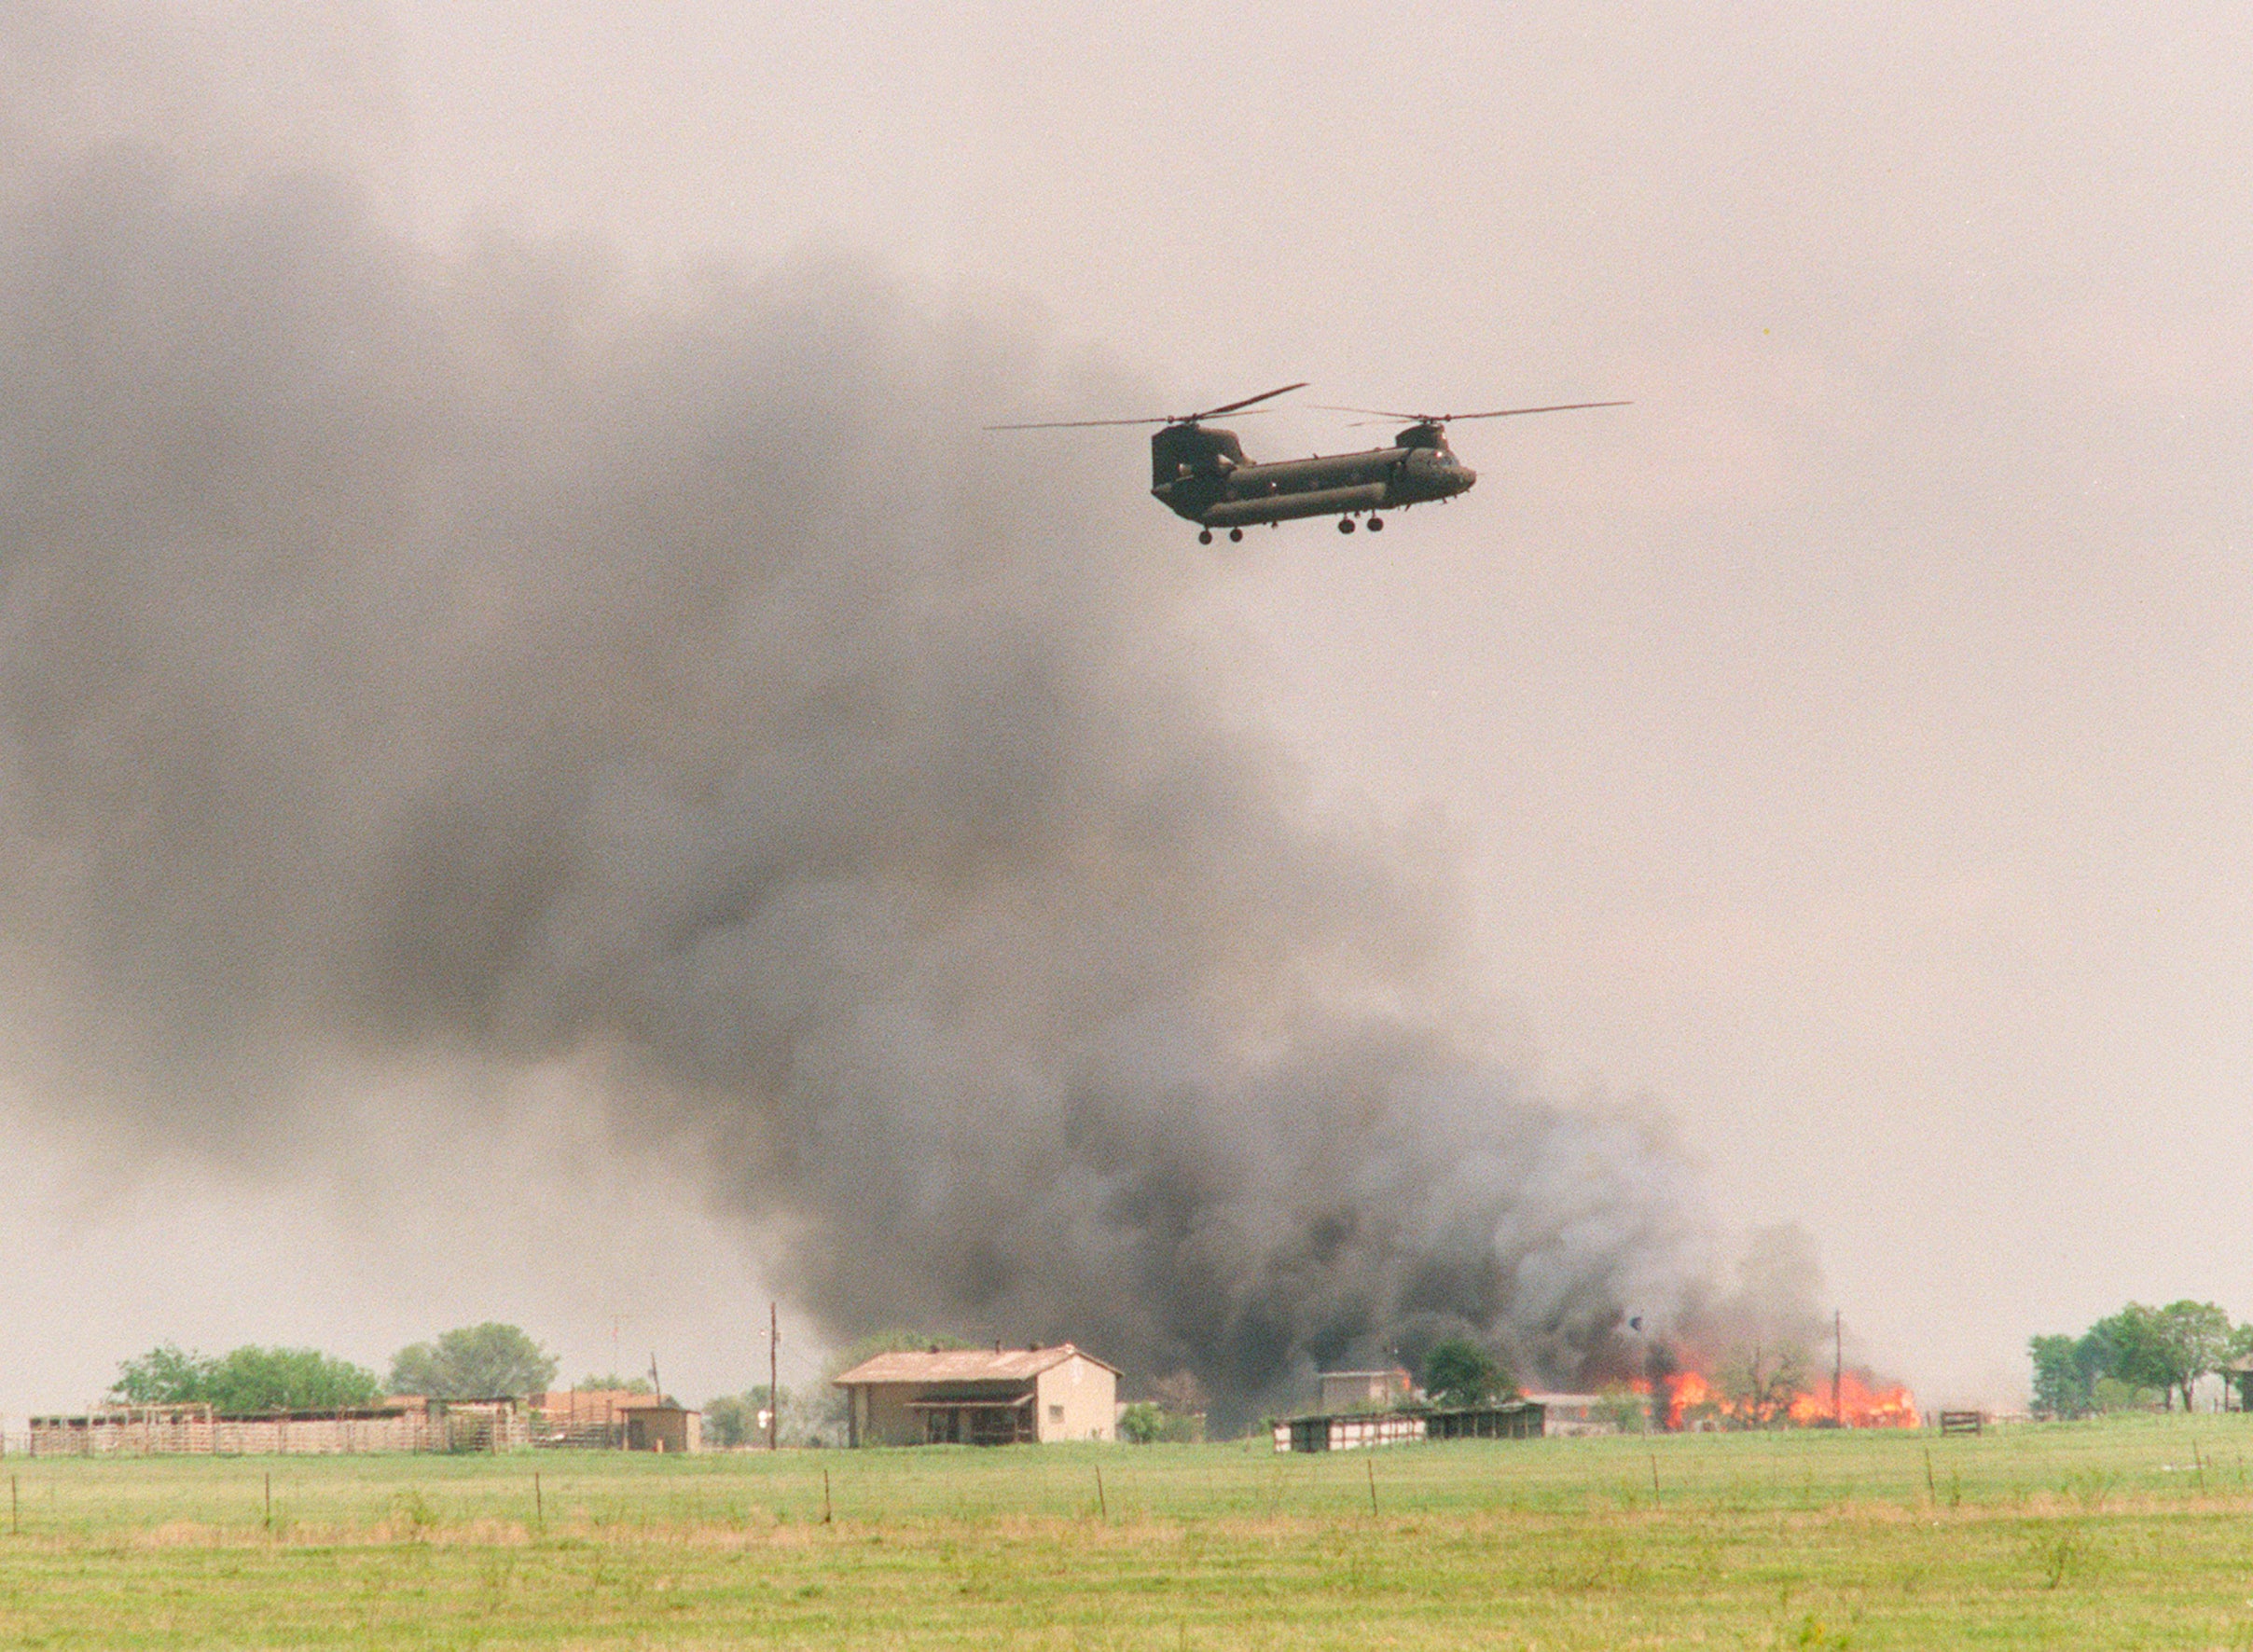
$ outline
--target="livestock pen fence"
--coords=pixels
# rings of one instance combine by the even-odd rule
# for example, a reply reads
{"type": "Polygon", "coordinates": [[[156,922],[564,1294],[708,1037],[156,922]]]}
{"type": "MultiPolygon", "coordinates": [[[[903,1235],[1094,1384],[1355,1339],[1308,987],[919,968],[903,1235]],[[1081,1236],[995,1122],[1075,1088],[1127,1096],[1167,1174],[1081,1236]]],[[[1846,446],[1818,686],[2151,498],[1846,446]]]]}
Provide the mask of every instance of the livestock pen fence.
{"type": "Polygon", "coordinates": [[[0,1450],[30,1457],[184,1454],[222,1455],[317,1455],[508,1450],[534,1444],[531,1421],[513,1400],[435,1402],[426,1406],[282,1412],[242,1416],[219,1415],[209,1405],[120,1407],[71,1416],[34,1416],[25,1432],[0,1436],[0,1450]]]}

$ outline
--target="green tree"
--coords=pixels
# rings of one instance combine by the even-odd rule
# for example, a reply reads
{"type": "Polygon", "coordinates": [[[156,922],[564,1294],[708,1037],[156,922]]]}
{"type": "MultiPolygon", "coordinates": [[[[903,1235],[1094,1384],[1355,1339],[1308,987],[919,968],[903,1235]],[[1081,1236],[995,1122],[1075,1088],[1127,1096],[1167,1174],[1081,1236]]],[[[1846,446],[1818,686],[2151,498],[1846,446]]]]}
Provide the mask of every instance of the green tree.
{"type": "MultiPolygon", "coordinates": [[[[796,1447],[843,1445],[849,1433],[846,1395],[824,1382],[782,1388],[775,1435],[780,1445],[796,1447]]],[[[719,1447],[764,1447],[768,1435],[759,1414],[767,1408],[767,1386],[762,1383],[739,1394],[709,1400],[703,1408],[704,1439],[719,1447]]]]}
{"type": "Polygon", "coordinates": [[[522,1396],[548,1389],[554,1381],[560,1363],[516,1326],[489,1322],[445,1332],[433,1343],[413,1343],[395,1355],[391,1375],[392,1392],[448,1398],[481,1398],[522,1396]]]}
{"type": "Polygon", "coordinates": [[[2094,1381],[2093,1391],[2094,1405],[2097,1412],[2108,1415],[2133,1411],[2157,1411],[2167,1397],[2161,1389],[2105,1374],[2094,1381]]]}
{"type": "Polygon", "coordinates": [[[110,1390],[110,1397],[132,1405],[172,1405],[207,1403],[209,1377],[215,1361],[206,1356],[187,1353],[173,1344],[163,1344],[143,1356],[120,1362],[118,1378],[110,1390]]]}
{"type": "Polygon", "coordinates": [[[2191,1411],[2193,1388],[2200,1378],[2218,1370],[2230,1356],[2232,1328],[2226,1312],[2215,1303],[2185,1300],[2178,1301],[2156,1311],[2158,1344],[2168,1384],[2181,1396],[2184,1411],[2191,1411]]]}
{"type": "Polygon", "coordinates": [[[2095,1383],[2107,1382],[2132,1389],[2164,1387],[2171,1380],[2158,1347],[2159,1335],[2152,1309],[2132,1301],[2119,1311],[2094,1323],[2081,1340],[2080,1353],[2095,1383]]]}
{"type": "Polygon", "coordinates": [[[1180,1443],[1198,1443],[1204,1439],[1204,1414],[1201,1410],[1191,1411],[1177,1410],[1162,1396],[1125,1406],[1116,1423],[1117,1437],[1130,1444],[1180,1443]]]}
{"type": "Polygon", "coordinates": [[[2188,1411],[2196,1382],[2229,1357],[2232,1329],[2226,1312],[2214,1303],[2183,1300],[2157,1309],[2134,1301],[2093,1326],[2086,1336],[2088,1364],[2098,1379],[2108,1377],[2132,1388],[2158,1389],[2171,1411],[2177,1394],[2188,1411]]]}
{"type": "Polygon", "coordinates": [[[2088,1416],[2095,1408],[2094,1384],[2100,1372],[2093,1368],[2087,1356],[2093,1350],[2088,1339],[2058,1334],[2034,1336],[2028,1343],[2033,1369],[2031,1409],[2064,1420],[2088,1416]]]}
{"type": "Polygon", "coordinates": [[[2092,1401],[2099,1411],[2111,1409],[2101,1401],[2102,1394],[2136,1390],[2137,1384],[2123,1378],[2122,1372],[2141,1363],[2142,1331],[2135,1315],[2112,1315],[2091,1326],[2074,1344],[2074,1358],[2088,1381],[2092,1401]]]}
{"type": "Polygon", "coordinates": [[[1467,1339],[1454,1338],[1436,1343],[1425,1356],[1422,1385],[1433,1402],[1460,1409],[1477,1406],[1511,1390],[1513,1385],[1506,1369],[1486,1349],[1467,1339]]]}
{"type": "Polygon", "coordinates": [[[1144,1445],[1157,1443],[1165,1439],[1167,1416],[1162,1408],[1153,1402],[1143,1401],[1127,1405],[1120,1413],[1115,1426],[1119,1438],[1130,1444],[1144,1445]]]}
{"type": "Polygon", "coordinates": [[[849,1436],[849,1400],[845,1392],[822,1382],[782,1390],[779,1433],[782,1443],[809,1446],[843,1446],[849,1436]]]}
{"type": "Polygon", "coordinates": [[[740,1394],[721,1397],[707,1401],[702,1409],[704,1439],[711,1445],[725,1449],[763,1444],[767,1436],[759,1416],[767,1407],[767,1388],[763,1384],[740,1394]]]}
{"type": "Polygon", "coordinates": [[[216,1359],[167,1345],[122,1364],[112,1395],[131,1404],[209,1404],[221,1414],[241,1415],[276,1411],[330,1411],[372,1406],[383,1392],[373,1372],[311,1349],[266,1348],[245,1344],[216,1359]]]}
{"type": "Polygon", "coordinates": [[[622,1392],[634,1395],[653,1395],[653,1390],[649,1379],[644,1376],[627,1378],[614,1373],[607,1375],[590,1374],[580,1379],[574,1386],[582,1391],[607,1392],[622,1392]]]}
{"type": "Polygon", "coordinates": [[[325,1411],[372,1406],[383,1392],[374,1372],[311,1349],[264,1348],[248,1345],[237,1348],[214,1363],[210,1371],[208,1398],[219,1413],[239,1415],[270,1411],[325,1411]]]}
{"type": "Polygon", "coordinates": [[[1120,1438],[1131,1443],[1201,1443],[1204,1439],[1209,1398],[1202,1384],[1185,1369],[1148,1383],[1148,1398],[1125,1408],[1117,1424],[1120,1438]]]}

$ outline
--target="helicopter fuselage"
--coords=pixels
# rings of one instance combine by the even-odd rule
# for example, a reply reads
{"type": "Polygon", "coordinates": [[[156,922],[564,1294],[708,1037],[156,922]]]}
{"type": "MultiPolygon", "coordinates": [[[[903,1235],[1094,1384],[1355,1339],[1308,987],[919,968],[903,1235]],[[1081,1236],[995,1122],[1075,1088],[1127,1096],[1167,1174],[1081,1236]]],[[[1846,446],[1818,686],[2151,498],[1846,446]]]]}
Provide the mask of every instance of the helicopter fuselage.
{"type": "Polygon", "coordinates": [[[1456,459],[1436,426],[1411,425],[1389,447],[1350,453],[1262,463],[1249,461],[1233,432],[1181,422],[1153,434],[1153,494],[1176,514],[1205,528],[1233,529],[1320,516],[1350,516],[1447,500],[1471,489],[1477,474],[1456,459]]]}

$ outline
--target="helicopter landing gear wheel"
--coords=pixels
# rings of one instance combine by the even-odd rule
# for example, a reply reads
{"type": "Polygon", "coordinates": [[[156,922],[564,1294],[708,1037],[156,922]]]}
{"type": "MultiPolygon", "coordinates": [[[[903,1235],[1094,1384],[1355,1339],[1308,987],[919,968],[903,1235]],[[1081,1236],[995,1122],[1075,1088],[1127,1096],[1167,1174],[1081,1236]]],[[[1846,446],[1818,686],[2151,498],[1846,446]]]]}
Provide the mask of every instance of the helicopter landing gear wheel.
{"type": "Polygon", "coordinates": [[[1202,530],[1197,536],[1199,544],[1208,545],[1213,544],[1213,533],[1209,530],[1202,530]]]}
{"type": "Polygon", "coordinates": [[[1369,517],[1366,525],[1369,530],[1373,532],[1381,531],[1385,525],[1382,517],[1374,515],[1369,517]]]}
{"type": "Polygon", "coordinates": [[[1342,516],[1337,523],[1338,530],[1341,534],[1350,534],[1356,531],[1357,524],[1351,516],[1342,516]]]}
{"type": "Polygon", "coordinates": [[[1240,543],[1243,538],[1243,531],[1240,527],[1229,530],[1229,538],[1232,543],[1240,543]]]}

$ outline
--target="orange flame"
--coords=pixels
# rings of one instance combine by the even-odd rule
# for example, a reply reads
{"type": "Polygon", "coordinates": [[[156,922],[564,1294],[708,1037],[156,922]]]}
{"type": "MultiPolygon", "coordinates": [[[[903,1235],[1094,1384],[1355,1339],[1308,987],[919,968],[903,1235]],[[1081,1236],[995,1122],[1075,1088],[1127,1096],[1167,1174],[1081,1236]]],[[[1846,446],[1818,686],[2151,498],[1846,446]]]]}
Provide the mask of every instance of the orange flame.
{"type": "MultiPolygon", "coordinates": [[[[1797,1426],[1819,1426],[1836,1423],[1846,1427],[1918,1427],[1922,1419],[1907,1388],[1901,1384],[1874,1385],[1863,1372],[1846,1371],[1841,1375],[1835,1411],[1829,1384],[1794,1394],[1780,1419],[1797,1426]]],[[[1725,1425],[1746,1425],[1755,1421],[1748,1411],[1721,1394],[1703,1373],[1685,1369],[1661,1379],[1665,1395],[1664,1426],[1672,1431],[1708,1419],[1725,1425]]],[[[1645,1380],[1629,1384],[1637,1394],[1650,1395],[1652,1385],[1645,1380]]]]}
{"type": "Polygon", "coordinates": [[[1861,1372],[1842,1372],[1835,1412],[1830,1393],[1803,1393],[1795,1397],[1788,1411],[1792,1421],[1803,1425],[1833,1419],[1851,1427],[1918,1426],[1921,1419],[1906,1388],[1897,1384],[1874,1388],[1861,1372]]]}

